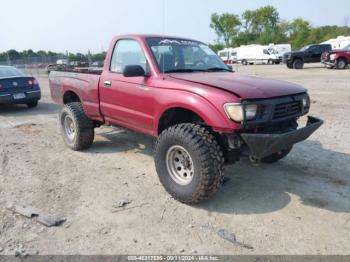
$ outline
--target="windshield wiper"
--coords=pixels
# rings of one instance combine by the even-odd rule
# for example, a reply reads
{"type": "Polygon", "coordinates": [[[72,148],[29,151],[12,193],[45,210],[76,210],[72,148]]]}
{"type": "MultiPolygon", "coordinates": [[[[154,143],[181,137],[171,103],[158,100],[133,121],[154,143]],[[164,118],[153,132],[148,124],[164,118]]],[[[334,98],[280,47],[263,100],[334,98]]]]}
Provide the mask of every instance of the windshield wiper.
{"type": "Polygon", "coordinates": [[[212,67],[205,70],[206,71],[211,71],[213,72],[218,71],[222,71],[233,72],[231,69],[219,67],[212,67]]]}
{"type": "Polygon", "coordinates": [[[170,73],[185,72],[202,72],[206,70],[192,69],[170,69],[172,70],[167,70],[163,72],[166,73],[170,73]]]}

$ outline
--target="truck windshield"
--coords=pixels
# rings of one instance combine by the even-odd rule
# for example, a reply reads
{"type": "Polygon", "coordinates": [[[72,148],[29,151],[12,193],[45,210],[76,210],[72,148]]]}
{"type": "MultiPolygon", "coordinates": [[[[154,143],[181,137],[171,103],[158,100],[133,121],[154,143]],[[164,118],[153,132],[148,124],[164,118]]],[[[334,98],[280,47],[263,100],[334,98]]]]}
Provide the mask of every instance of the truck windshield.
{"type": "Polygon", "coordinates": [[[147,38],[147,42],[160,71],[165,73],[176,72],[200,72],[227,71],[231,71],[217,55],[206,45],[200,42],[185,39],[171,38],[154,37],[150,38],[147,38]]]}

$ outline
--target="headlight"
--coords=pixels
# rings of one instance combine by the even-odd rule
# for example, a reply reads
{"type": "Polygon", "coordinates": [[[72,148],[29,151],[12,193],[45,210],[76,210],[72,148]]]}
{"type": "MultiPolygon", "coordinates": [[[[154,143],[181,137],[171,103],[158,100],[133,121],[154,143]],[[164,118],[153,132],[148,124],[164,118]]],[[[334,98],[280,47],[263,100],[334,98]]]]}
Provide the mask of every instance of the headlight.
{"type": "Polygon", "coordinates": [[[335,60],[335,56],[337,56],[335,54],[331,54],[330,56],[330,60],[335,60]]]}
{"type": "Polygon", "coordinates": [[[244,105],[237,103],[228,103],[223,106],[228,117],[232,120],[233,120],[237,122],[241,122],[244,120],[251,120],[255,118],[257,113],[257,105],[251,104],[253,105],[244,105]]]}
{"type": "Polygon", "coordinates": [[[303,110],[304,112],[308,110],[310,107],[310,98],[308,94],[307,94],[303,97],[302,102],[303,110]]]}

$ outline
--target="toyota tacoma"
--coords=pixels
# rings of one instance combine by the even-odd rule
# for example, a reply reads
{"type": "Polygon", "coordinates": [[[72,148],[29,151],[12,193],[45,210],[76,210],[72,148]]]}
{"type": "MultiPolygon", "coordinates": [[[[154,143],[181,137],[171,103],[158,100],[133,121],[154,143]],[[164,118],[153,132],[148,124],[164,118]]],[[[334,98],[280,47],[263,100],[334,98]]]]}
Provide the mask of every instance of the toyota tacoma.
{"type": "Polygon", "coordinates": [[[306,125],[298,127],[298,119],[308,113],[310,108],[310,99],[305,89],[298,85],[286,82],[241,75],[233,72],[206,44],[193,40],[173,37],[146,35],[127,35],[115,37],[111,42],[106,58],[103,70],[52,71],[49,76],[51,95],[54,101],[63,105],[59,118],[63,140],[72,150],[82,150],[91,146],[94,139],[94,129],[102,125],[116,125],[155,137],[154,155],[156,170],[163,187],[176,199],[185,203],[197,203],[209,197],[220,188],[224,179],[224,166],[235,163],[242,157],[247,157],[254,161],[273,163],[287,156],[294,144],[306,139],[322,124],[322,120],[309,116],[306,125]]]}

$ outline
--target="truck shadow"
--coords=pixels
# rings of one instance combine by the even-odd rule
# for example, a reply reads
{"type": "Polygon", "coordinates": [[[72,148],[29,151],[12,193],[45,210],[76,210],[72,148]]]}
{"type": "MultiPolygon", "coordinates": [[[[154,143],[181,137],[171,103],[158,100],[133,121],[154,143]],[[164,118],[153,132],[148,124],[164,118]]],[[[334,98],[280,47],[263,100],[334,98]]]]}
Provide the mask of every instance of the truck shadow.
{"type": "Polygon", "coordinates": [[[52,103],[40,102],[39,100],[39,103],[37,107],[33,108],[29,108],[25,105],[0,105],[0,116],[17,117],[24,116],[45,115],[57,114],[60,108],[60,106],[56,104],[52,103]]]}
{"type": "Polygon", "coordinates": [[[296,200],[291,205],[298,203],[335,212],[350,212],[350,155],[333,151],[323,148],[319,142],[309,140],[297,145],[286,159],[274,164],[261,164],[258,166],[253,166],[247,161],[243,161],[227,168],[225,173],[229,180],[216,195],[207,201],[196,206],[209,211],[232,214],[256,214],[272,212],[282,209],[291,203],[292,198],[296,200]]]}
{"type": "MultiPolygon", "coordinates": [[[[226,167],[225,175],[229,179],[217,194],[203,203],[194,206],[208,211],[232,214],[256,214],[273,212],[284,208],[288,205],[298,203],[335,212],[350,212],[350,155],[323,148],[319,141],[308,140],[296,145],[288,157],[275,164],[262,164],[255,166],[245,159],[231,166],[226,167]]],[[[92,148],[87,152],[110,153],[132,151],[152,156],[154,139],[141,134],[128,131],[120,134],[118,130],[110,129],[99,134],[104,140],[95,142],[92,148]]]]}
{"type": "Polygon", "coordinates": [[[111,127],[103,127],[103,129],[98,131],[98,136],[103,139],[95,139],[93,146],[86,152],[95,153],[114,153],[131,151],[144,154],[149,156],[153,156],[153,146],[155,139],[149,136],[139,133],[128,130],[126,132],[125,130],[111,127]]]}

